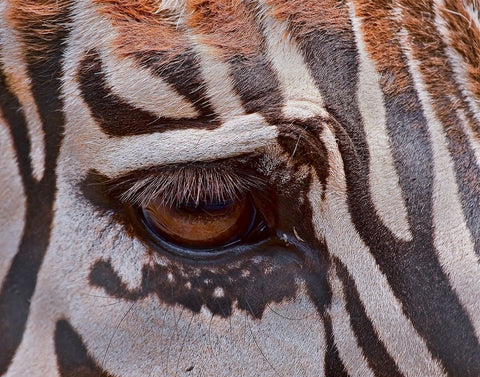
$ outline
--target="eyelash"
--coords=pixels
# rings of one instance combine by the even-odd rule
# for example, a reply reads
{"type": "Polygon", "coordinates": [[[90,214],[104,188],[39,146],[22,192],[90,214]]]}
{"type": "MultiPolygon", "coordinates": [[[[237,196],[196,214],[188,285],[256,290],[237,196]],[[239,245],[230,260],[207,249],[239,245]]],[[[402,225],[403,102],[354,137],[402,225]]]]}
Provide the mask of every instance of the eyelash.
{"type": "Polygon", "coordinates": [[[108,190],[122,202],[135,206],[145,206],[153,200],[161,198],[162,204],[172,206],[179,206],[192,203],[197,205],[202,202],[213,201],[221,202],[228,200],[237,200],[254,191],[264,191],[267,187],[266,178],[250,168],[244,172],[241,167],[209,166],[172,166],[165,168],[148,170],[131,174],[107,183],[108,190]]]}

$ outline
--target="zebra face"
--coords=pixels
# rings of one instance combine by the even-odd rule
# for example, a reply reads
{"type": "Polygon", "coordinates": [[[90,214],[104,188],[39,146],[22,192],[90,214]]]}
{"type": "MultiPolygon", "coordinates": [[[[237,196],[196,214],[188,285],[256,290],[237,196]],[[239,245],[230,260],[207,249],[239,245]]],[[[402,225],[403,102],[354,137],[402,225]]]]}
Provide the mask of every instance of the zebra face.
{"type": "Polygon", "coordinates": [[[361,1],[156,1],[100,0],[28,2],[10,0],[0,5],[1,150],[6,157],[0,180],[9,200],[0,200],[4,254],[0,263],[0,331],[6,340],[0,346],[0,376],[167,376],[178,375],[213,376],[378,376],[477,376],[480,372],[479,175],[477,41],[480,25],[475,3],[450,1],[429,3],[361,1]]]}

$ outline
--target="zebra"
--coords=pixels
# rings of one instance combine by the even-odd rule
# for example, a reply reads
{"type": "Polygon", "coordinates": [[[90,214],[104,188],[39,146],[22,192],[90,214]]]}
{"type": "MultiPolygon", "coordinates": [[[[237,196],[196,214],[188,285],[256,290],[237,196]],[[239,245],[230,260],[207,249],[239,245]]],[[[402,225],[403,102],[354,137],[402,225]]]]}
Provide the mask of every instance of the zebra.
{"type": "Polygon", "coordinates": [[[0,376],[119,376],[480,376],[480,6],[477,0],[42,0],[3,0],[0,4],[0,215],[0,376]]]}

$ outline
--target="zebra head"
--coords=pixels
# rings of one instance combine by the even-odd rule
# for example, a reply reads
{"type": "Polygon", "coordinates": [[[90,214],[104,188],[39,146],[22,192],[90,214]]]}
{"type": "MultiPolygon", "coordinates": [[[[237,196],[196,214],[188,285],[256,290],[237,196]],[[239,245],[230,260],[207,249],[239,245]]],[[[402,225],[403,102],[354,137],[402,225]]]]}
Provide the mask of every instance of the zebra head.
{"type": "Polygon", "coordinates": [[[0,210],[0,376],[22,376],[476,376],[480,375],[480,126],[480,25],[477,0],[392,1],[240,0],[6,0],[0,3],[0,149],[2,154],[0,210]]]}

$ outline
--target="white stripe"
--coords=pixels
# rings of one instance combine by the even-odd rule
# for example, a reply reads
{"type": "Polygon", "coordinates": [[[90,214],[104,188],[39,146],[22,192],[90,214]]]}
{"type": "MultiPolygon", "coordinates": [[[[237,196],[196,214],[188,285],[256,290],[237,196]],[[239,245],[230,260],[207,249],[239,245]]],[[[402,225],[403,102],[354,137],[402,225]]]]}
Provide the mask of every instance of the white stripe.
{"type": "Polygon", "coordinates": [[[412,236],[407,218],[408,215],[393,160],[388,132],[386,126],[386,116],[383,95],[379,83],[379,76],[375,69],[374,63],[367,52],[362,29],[362,20],[356,16],[354,5],[350,2],[349,11],[359,55],[359,78],[357,95],[359,108],[362,116],[370,157],[370,168],[369,175],[370,191],[372,195],[372,200],[378,215],[395,236],[405,241],[412,241],[412,236]]]}
{"type": "Polygon", "coordinates": [[[114,58],[114,54],[111,50],[102,51],[102,60],[106,74],[106,80],[113,93],[135,107],[147,111],[160,117],[177,118],[197,118],[199,114],[188,100],[182,96],[164,80],[158,76],[154,76],[149,70],[138,67],[138,63],[133,62],[131,59],[121,58],[114,58]]]}
{"type": "Polygon", "coordinates": [[[333,332],[336,345],[341,359],[347,371],[349,376],[356,377],[373,377],[374,373],[369,367],[362,351],[357,342],[356,337],[350,325],[349,315],[346,309],[342,283],[335,273],[331,273],[329,279],[332,290],[332,301],[330,309],[330,314],[332,321],[333,332]]]}
{"type": "Polygon", "coordinates": [[[0,185],[1,189],[0,198],[0,288],[5,277],[17,252],[22,238],[25,221],[26,201],[19,170],[16,161],[15,151],[8,127],[4,121],[0,111],[0,185]]]}
{"type": "Polygon", "coordinates": [[[1,32],[0,37],[0,61],[3,65],[7,83],[18,99],[22,107],[21,111],[23,111],[27,125],[28,136],[30,141],[31,147],[30,156],[34,180],[39,181],[43,178],[45,166],[45,160],[44,133],[36,104],[31,91],[31,82],[27,70],[27,66],[24,60],[24,51],[22,51],[22,45],[6,19],[8,10],[7,2],[0,5],[0,28],[1,32]]]}
{"type": "Polygon", "coordinates": [[[409,38],[407,30],[402,30],[402,43],[405,47],[405,54],[408,59],[408,65],[428,123],[432,144],[434,168],[433,207],[434,242],[441,267],[458,297],[463,307],[467,312],[475,330],[476,337],[480,340],[480,266],[478,258],[475,252],[472,237],[467,227],[459,197],[453,162],[447,147],[447,142],[443,126],[437,118],[432,105],[433,101],[426,88],[418,63],[415,59],[410,48],[409,38]]]}
{"type": "Polygon", "coordinates": [[[476,164],[480,166],[480,140],[478,136],[474,134],[473,130],[465,113],[465,110],[459,107],[456,112],[458,117],[459,117],[463,132],[464,132],[468,140],[469,145],[473,152],[475,156],[476,164]]]}
{"type": "MultiPolygon", "coordinates": [[[[214,58],[209,51],[209,47],[195,42],[194,49],[199,55],[200,59],[200,67],[203,78],[205,81],[209,100],[222,122],[226,122],[234,117],[245,114],[240,98],[235,93],[231,76],[229,73],[229,68],[227,64],[214,58]]],[[[191,38],[195,41],[195,35],[191,38]]]]}
{"type": "Polygon", "coordinates": [[[224,124],[220,128],[210,131],[193,129],[181,130],[137,136],[114,138],[104,136],[94,144],[90,144],[92,148],[89,158],[93,158],[93,168],[110,177],[118,176],[131,170],[177,163],[184,163],[196,161],[206,161],[227,158],[253,152],[270,144],[275,141],[277,134],[276,127],[268,125],[262,117],[256,114],[253,114],[238,118],[224,124]]]}
{"type": "MultiPolygon", "coordinates": [[[[283,114],[286,118],[295,119],[307,119],[318,115],[325,116],[327,115],[324,105],[323,98],[318,90],[301,54],[288,32],[287,25],[265,15],[263,23],[268,56],[277,74],[283,93],[286,103],[283,109],[283,114]]],[[[264,11],[266,14],[268,9],[265,5],[264,11]]]]}
{"type": "Polygon", "coordinates": [[[313,181],[310,190],[309,197],[313,211],[313,221],[317,238],[325,240],[331,254],[339,258],[349,271],[353,278],[358,289],[360,299],[364,305],[367,315],[370,319],[379,337],[403,374],[413,377],[424,376],[443,376],[444,374],[438,361],[434,360],[428,350],[424,341],[416,331],[408,318],[404,315],[402,306],[393,293],[386,278],[380,270],[373,257],[355,229],[349,213],[346,195],[346,184],[343,163],[333,133],[326,127],[321,137],[329,152],[329,161],[331,173],[327,182],[327,187],[324,200],[322,200],[322,187],[316,176],[313,181]]]}

